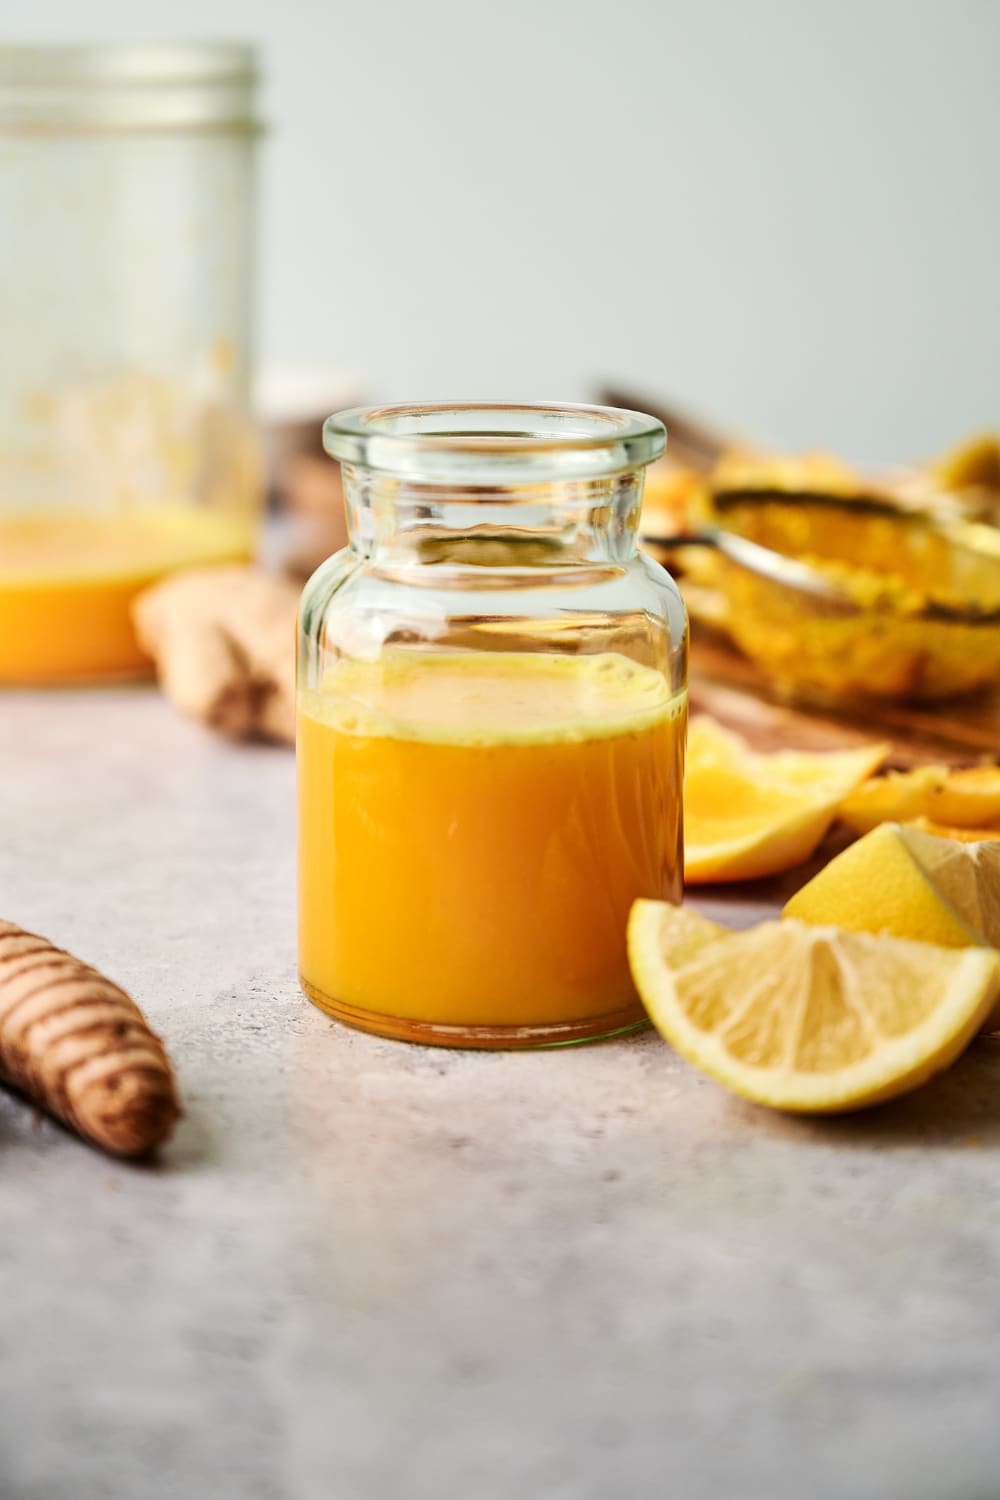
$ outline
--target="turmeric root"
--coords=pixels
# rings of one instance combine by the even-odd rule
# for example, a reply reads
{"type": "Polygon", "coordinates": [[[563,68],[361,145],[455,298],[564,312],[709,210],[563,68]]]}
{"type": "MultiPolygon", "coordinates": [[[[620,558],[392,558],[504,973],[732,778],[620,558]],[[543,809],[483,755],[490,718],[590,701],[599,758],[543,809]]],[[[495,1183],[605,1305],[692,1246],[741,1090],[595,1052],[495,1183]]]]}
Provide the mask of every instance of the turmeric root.
{"type": "Polygon", "coordinates": [[[174,575],[140,594],[132,609],[139,641],[155,661],[161,688],[177,709],[231,737],[294,741],[295,617],[299,590],[289,581],[248,565],[198,570],[174,575]]]}
{"type": "Polygon", "coordinates": [[[97,1145],[122,1156],[142,1155],[169,1139],[180,1111],[174,1075],[163,1044],[148,1026],[138,1006],[123,990],[81,960],[10,922],[0,921],[0,1078],[97,1145]]]}

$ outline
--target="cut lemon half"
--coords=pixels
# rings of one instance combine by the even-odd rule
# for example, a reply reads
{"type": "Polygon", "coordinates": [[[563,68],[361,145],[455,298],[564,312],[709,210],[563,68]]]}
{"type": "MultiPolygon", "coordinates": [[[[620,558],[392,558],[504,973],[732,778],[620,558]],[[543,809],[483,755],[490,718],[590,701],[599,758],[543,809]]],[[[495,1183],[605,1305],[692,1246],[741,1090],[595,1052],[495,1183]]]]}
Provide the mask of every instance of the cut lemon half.
{"type": "Polygon", "coordinates": [[[893,772],[870,779],[844,800],[839,816],[855,832],[864,833],[885,821],[906,822],[924,818],[939,825],[973,829],[996,827],[1000,836],[1000,766],[986,766],[949,770],[945,765],[928,765],[906,772],[893,772]]]}
{"type": "Polygon", "coordinates": [[[706,938],[690,952],[677,939],[678,913],[666,903],[644,900],[634,903],[627,933],[632,976],[655,1025],[668,1042],[699,1069],[747,1099],[782,1110],[805,1113],[836,1113],[878,1103],[913,1089],[950,1064],[982,1026],[1000,986],[1000,957],[985,947],[955,949],[786,920],[768,922],[747,931],[706,938]]]}
{"type": "Polygon", "coordinates": [[[1000,826],[989,828],[959,827],[935,822],[925,817],[918,817],[909,822],[907,826],[939,837],[962,841],[967,843],[994,842],[1000,840],[1000,826]]]}
{"type": "Polygon", "coordinates": [[[685,877],[689,883],[747,880],[775,874],[800,864],[812,854],[831,825],[839,805],[883,760],[888,748],[882,743],[842,752],[783,751],[772,754],[757,753],[740,737],[706,716],[698,716],[690,724],[684,787],[685,877]]]}

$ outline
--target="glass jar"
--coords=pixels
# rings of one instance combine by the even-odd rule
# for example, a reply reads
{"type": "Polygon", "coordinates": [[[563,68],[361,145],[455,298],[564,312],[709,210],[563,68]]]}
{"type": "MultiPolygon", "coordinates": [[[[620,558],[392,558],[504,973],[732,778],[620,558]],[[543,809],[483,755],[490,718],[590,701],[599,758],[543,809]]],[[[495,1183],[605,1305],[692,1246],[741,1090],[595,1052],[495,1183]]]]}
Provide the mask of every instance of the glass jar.
{"type": "Polygon", "coordinates": [[[635,548],[645,465],[664,451],[663,425],[638,413],[596,407],[489,404],[434,404],[347,411],[325,423],[325,446],[342,464],[351,544],[322,565],[304,590],[300,613],[298,708],[300,978],[308,997],[343,1022],[384,1035],[445,1046],[520,1047],[577,1041],[631,1029],[646,1019],[629,974],[625,944],[628,909],[638,896],[680,900],[682,879],[682,781],[688,633],[679,593],[667,572],[635,548]]]}
{"type": "Polygon", "coordinates": [[[255,545],[262,489],[257,443],[249,415],[255,69],[252,48],[202,43],[179,46],[0,46],[0,307],[0,682],[75,680],[138,672],[146,666],[131,629],[129,603],[140,588],[175,567],[250,557],[255,545]]]}

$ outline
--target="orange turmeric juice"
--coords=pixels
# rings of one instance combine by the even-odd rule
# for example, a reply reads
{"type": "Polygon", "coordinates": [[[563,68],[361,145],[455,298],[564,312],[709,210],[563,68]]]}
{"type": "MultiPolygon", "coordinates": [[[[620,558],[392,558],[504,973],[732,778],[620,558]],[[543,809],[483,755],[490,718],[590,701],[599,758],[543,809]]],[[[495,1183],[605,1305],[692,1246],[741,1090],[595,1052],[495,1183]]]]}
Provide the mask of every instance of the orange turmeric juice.
{"type": "Polygon", "coordinates": [[[372,663],[343,660],[329,670],[321,690],[301,693],[298,738],[300,818],[300,971],[306,993],[332,1014],[368,1029],[411,1039],[492,1045],[602,1035],[644,1018],[630,978],[625,946],[626,918],[635,897],[681,898],[681,796],[685,698],[671,693],[661,673],[616,654],[568,657],[553,654],[388,652],[372,663]]]}
{"type": "Polygon", "coordinates": [[[253,549],[253,526],[248,518],[186,506],[95,514],[71,511],[0,515],[0,684],[61,682],[140,673],[150,667],[135,638],[130,617],[131,600],[145,587],[176,568],[248,559],[253,549]]]}

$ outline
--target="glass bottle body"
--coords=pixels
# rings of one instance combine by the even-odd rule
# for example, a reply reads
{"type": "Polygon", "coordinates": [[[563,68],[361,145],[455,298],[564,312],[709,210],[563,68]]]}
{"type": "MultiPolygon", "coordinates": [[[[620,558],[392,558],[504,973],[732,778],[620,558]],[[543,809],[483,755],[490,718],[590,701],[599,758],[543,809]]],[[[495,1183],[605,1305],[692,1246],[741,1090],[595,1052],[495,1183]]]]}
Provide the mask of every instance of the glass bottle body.
{"type": "Polygon", "coordinates": [[[0,47],[0,312],[6,353],[0,365],[0,682],[80,680],[133,673],[147,667],[132,632],[128,608],[137,590],[175,567],[248,558],[255,547],[262,493],[260,461],[249,406],[254,141],[252,52],[242,46],[201,44],[182,47],[0,47]]]}
{"type": "MultiPolygon", "coordinates": [[[[686,628],[678,593],[664,571],[634,550],[642,467],[567,479],[565,439],[546,479],[491,472],[481,455],[455,479],[415,476],[344,465],[352,545],[320,568],[302,596],[299,655],[300,969],[304,989],[316,1002],[344,1021],[391,1036],[456,1045],[505,1046],[552,1044],[611,1034],[644,1021],[626,964],[625,927],[631,902],[639,896],[680,899],[682,862],[681,786],[686,699],[686,628]]],[[[479,424],[511,420],[481,407],[479,424]]]]}

